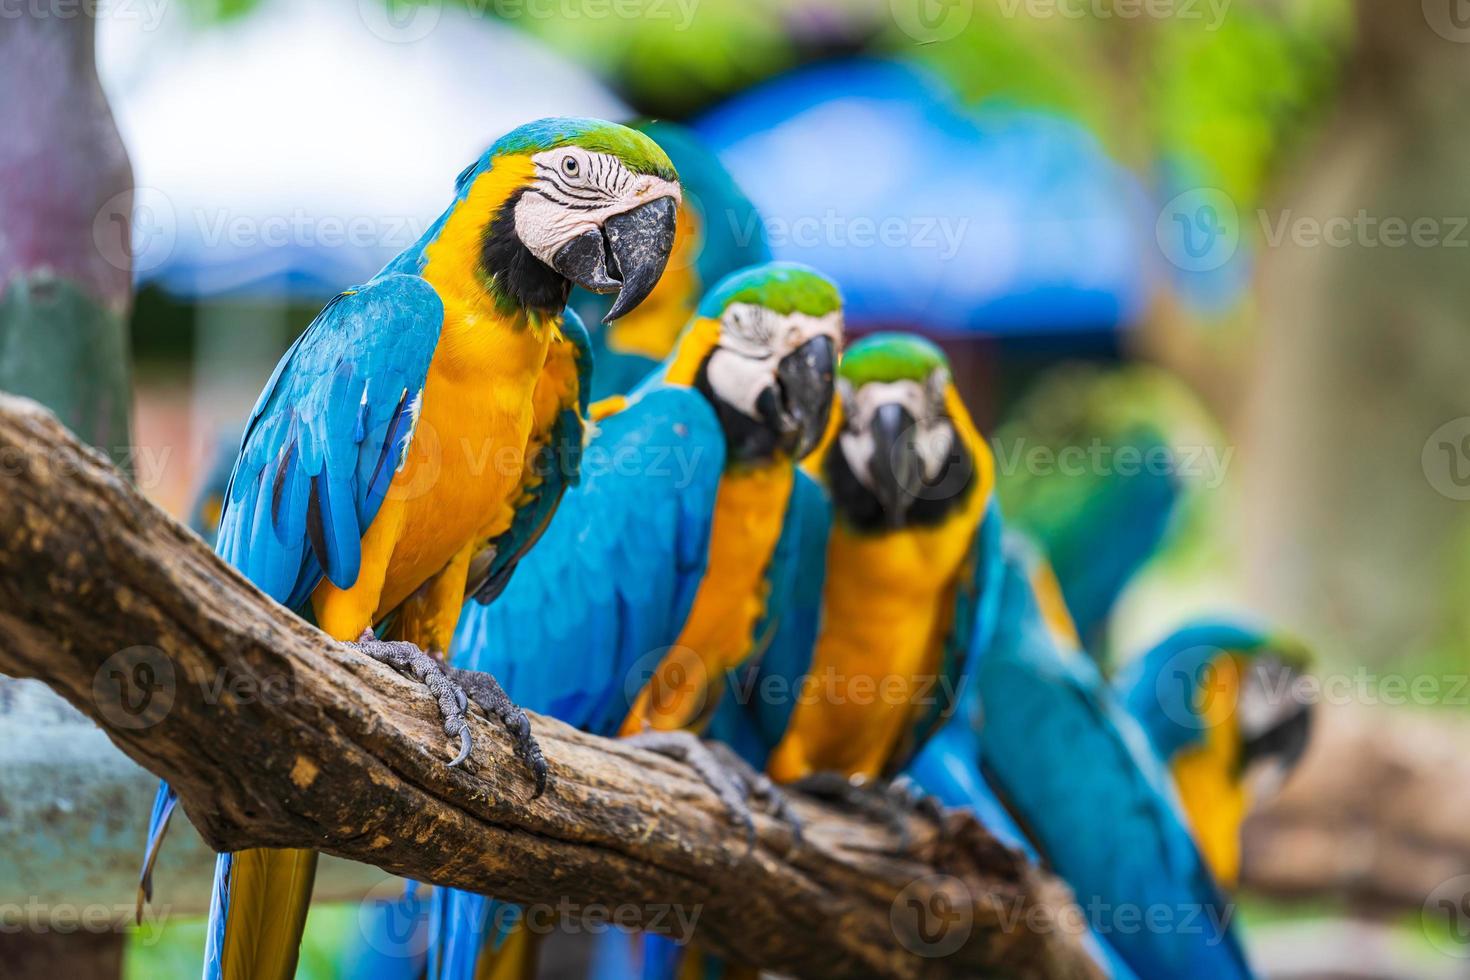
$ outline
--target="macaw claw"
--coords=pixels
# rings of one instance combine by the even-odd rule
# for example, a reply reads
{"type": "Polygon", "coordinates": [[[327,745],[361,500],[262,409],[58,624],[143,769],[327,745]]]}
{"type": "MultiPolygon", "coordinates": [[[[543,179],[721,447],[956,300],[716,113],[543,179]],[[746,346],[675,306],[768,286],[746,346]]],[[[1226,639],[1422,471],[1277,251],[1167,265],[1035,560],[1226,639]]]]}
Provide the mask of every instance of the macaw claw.
{"type": "Polygon", "coordinates": [[[687,765],[716,793],[732,821],[745,830],[748,849],[753,849],[758,839],[749,800],[763,805],[764,811],[789,825],[795,842],[801,843],[803,826],[783,792],[772,783],[768,777],[754,769],[724,743],[703,741],[687,731],[664,731],[650,729],[627,737],[624,742],[687,765]]]}
{"type": "Polygon", "coordinates": [[[412,643],[401,641],[381,641],[369,629],[355,642],[348,644],[373,659],[403,673],[408,673],[425,686],[438,705],[445,734],[459,739],[460,750],[448,766],[457,767],[467,760],[474,746],[466,715],[468,703],[465,691],[446,674],[446,668],[437,660],[412,643]]]}
{"type": "Polygon", "coordinates": [[[511,700],[492,674],[451,667],[446,667],[446,671],[451,681],[489,716],[499,720],[508,732],[514,744],[517,755],[531,771],[536,785],[531,800],[543,795],[548,784],[549,768],[539,744],[532,733],[529,719],[523,710],[511,700]]]}
{"type": "Polygon", "coordinates": [[[907,778],[901,776],[892,780],[871,780],[834,771],[820,771],[793,782],[791,788],[846,809],[866,818],[886,824],[898,839],[905,850],[913,843],[909,825],[909,816],[918,815],[930,821],[942,832],[945,826],[944,811],[937,798],[923,793],[907,778]]]}

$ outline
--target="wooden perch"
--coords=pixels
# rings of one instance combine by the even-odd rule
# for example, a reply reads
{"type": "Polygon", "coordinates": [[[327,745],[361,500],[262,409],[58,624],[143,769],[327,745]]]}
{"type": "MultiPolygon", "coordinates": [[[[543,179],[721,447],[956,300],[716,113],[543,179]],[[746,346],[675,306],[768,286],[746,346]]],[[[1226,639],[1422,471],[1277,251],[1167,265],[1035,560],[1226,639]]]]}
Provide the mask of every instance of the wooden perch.
{"type": "Polygon", "coordinates": [[[1339,898],[1360,907],[1417,911],[1436,888],[1470,868],[1470,755],[1470,721],[1452,712],[1415,713],[1407,709],[1328,704],[1317,710],[1310,747],[1285,788],[1246,823],[1243,883],[1254,891],[1289,898],[1308,896],[1339,898]]]}
{"type": "Polygon", "coordinates": [[[805,976],[950,976],[1079,977],[1099,975],[1074,934],[1067,890],[994,841],[968,816],[952,815],[944,834],[915,817],[906,848],[888,828],[798,799],[806,837],[797,845],[785,824],[757,815],[758,844],[751,850],[709,789],[673,762],[533,716],[555,783],[544,797],[528,803],[532,785],[501,730],[476,716],[474,756],[464,770],[446,767],[453,749],[441,732],[435,708],[417,684],[338,644],[266,599],[185,530],[135,493],[114,469],[32,402],[0,395],[0,672],[39,678],[100,724],[126,754],[175,785],[190,819],[215,849],[303,845],[423,881],[478,891],[523,903],[630,908],[680,906],[698,915],[696,938],[712,950],[762,967],[805,976]]]}

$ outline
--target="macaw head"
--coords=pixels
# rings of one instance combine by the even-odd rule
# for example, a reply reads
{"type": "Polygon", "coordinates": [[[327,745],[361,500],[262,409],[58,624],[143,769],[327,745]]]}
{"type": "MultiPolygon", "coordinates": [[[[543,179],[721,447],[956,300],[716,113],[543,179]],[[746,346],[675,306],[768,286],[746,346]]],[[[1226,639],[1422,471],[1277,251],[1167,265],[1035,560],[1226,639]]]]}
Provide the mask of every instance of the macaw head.
{"type": "Polygon", "coordinates": [[[618,318],[636,307],[656,286],[672,251],[681,190],[674,167],[662,149],[647,135],[618,124],[593,119],[549,118],[525,124],[496,141],[480,160],[461,174],[457,185],[461,202],[474,196],[479,186],[494,214],[478,237],[482,271],[498,294],[522,308],[561,310],[573,283],[597,293],[616,294],[604,321],[618,318]]]}
{"type": "Polygon", "coordinates": [[[727,459],[736,463],[758,463],[775,459],[799,460],[817,447],[830,421],[835,366],[843,335],[842,300],[836,285],[815,270],[797,263],[773,262],[735,272],[717,283],[703,298],[697,313],[680,338],[665,371],[669,381],[695,386],[715,408],[726,438],[727,459]]]}
{"type": "MultiPolygon", "coordinates": [[[[655,140],[678,170],[682,194],[677,213],[677,231],[673,250],[664,272],[653,291],[637,309],[619,320],[609,333],[607,345],[615,351],[642,355],[658,362],[666,356],[693,315],[708,288],[727,275],[771,259],[765,228],[759,213],[715,155],[692,131],[668,122],[644,121],[633,126],[655,140]]],[[[605,299],[574,294],[573,303],[587,321],[600,320],[609,305],[605,299]]]]}
{"type": "Polygon", "coordinates": [[[938,347],[917,335],[878,332],[852,344],[839,367],[838,390],[841,403],[841,425],[822,465],[838,512],[851,526],[866,530],[893,529],[938,523],[962,500],[976,481],[978,437],[952,382],[948,360],[938,347]]]}
{"type": "Polygon", "coordinates": [[[1120,677],[1130,710],[1143,724],[1155,749],[1168,765],[1198,845],[1221,884],[1233,885],[1239,874],[1241,825],[1252,804],[1278,790],[1308,746],[1312,711],[1299,682],[1310,664],[1306,649],[1295,640],[1233,621],[1198,621],[1179,630],[1125,668],[1120,677]]]}

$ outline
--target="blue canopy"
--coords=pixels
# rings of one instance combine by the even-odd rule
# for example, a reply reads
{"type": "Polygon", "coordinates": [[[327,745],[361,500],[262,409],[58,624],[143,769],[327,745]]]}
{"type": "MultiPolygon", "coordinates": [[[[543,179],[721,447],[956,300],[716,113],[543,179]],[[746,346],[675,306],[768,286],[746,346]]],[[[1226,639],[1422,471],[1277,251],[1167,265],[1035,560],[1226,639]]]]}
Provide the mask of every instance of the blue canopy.
{"type": "Polygon", "coordinates": [[[968,110],[936,79],[916,67],[878,60],[851,60],[799,70],[741,94],[694,124],[765,216],[775,257],[809,263],[836,279],[846,295],[849,324],[857,327],[900,326],[936,333],[993,335],[1119,329],[1137,319],[1157,279],[1154,211],[1138,179],[1110,158],[1083,126],[1051,114],[999,106],[968,110]]]}

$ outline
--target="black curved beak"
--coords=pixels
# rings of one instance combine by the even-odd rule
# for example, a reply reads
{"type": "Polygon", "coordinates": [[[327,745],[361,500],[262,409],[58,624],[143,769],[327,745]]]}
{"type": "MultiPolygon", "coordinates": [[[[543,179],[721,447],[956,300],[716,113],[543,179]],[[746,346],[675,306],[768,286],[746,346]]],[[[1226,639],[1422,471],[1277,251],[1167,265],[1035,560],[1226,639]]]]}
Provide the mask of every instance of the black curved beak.
{"type": "Polygon", "coordinates": [[[829,421],[835,389],[835,345],[830,337],[818,337],[806,342],[778,362],[775,373],[776,381],[775,390],[768,389],[761,401],[771,423],[777,432],[782,448],[796,459],[804,458],[817,446],[825,432],[829,421]]]}
{"type": "Polygon", "coordinates": [[[904,515],[920,491],[921,469],[917,446],[917,430],[915,419],[902,405],[885,403],[877,408],[872,418],[870,429],[873,441],[873,452],[869,465],[871,487],[891,526],[900,526],[904,515]]]}
{"type": "Polygon", "coordinates": [[[1273,761],[1285,772],[1289,772],[1298,762],[1308,746],[1312,725],[1313,706],[1292,696],[1299,671],[1273,658],[1264,658],[1253,666],[1245,683],[1256,697],[1263,699],[1271,706],[1270,717],[1250,725],[1242,718],[1242,747],[1241,766],[1245,768],[1258,761],[1273,761]]]}
{"type": "Polygon", "coordinates": [[[678,203],[671,197],[662,197],[607,219],[600,230],[589,230],[559,249],[552,260],[553,269],[576,284],[595,293],[618,293],[603,322],[609,322],[631,311],[653,290],[663,272],[673,247],[678,203]]]}

